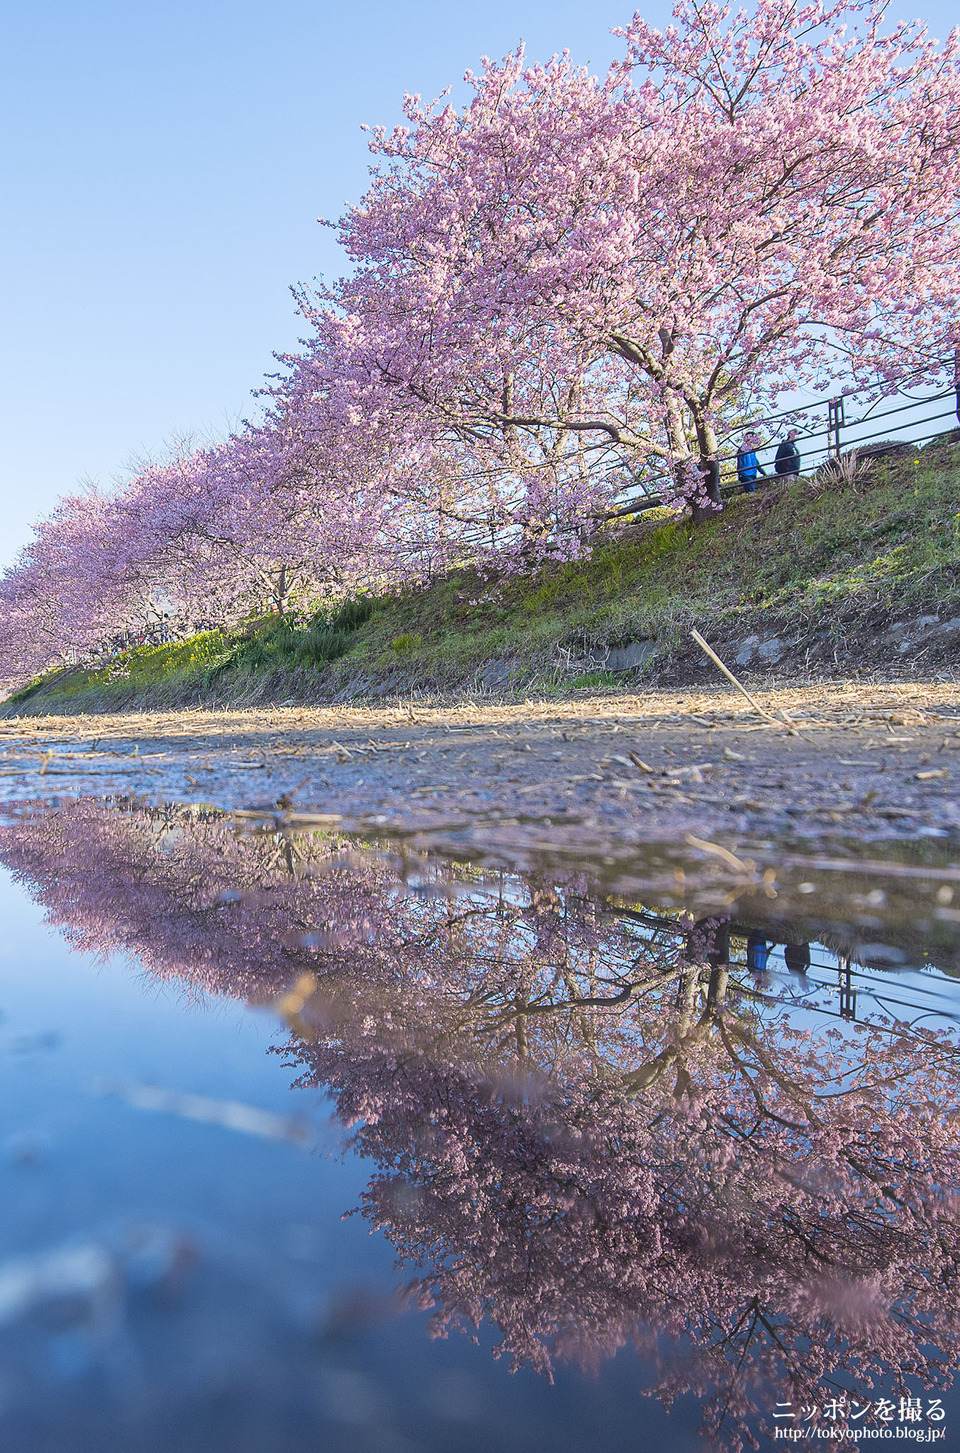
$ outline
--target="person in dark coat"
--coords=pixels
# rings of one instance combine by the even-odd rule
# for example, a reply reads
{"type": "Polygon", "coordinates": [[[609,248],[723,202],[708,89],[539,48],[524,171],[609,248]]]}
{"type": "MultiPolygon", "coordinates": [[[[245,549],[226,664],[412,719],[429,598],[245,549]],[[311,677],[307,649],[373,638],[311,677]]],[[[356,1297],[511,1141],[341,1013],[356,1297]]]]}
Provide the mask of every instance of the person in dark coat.
{"type": "Polygon", "coordinates": [[[801,460],[798,446],[796,442],[798,431],[794,429],[789,431],[785,439],[779,444],[775,458],[775,470],[777,475],[790,479],[797,478],[800,472],[801,460]]]}
{"type": "Polygon", "coordinates": [[[738,452],[737,459],[738,480],[742,484],[744,492],[755,492],[758,475],[766,476],[766,472],[758,462],[756,450],[761,442],[755,433],[748,433],[744,438],[742,446],[738,452]]]}
{"type": "Polygon", "coordinates": [[[784,957],[786,966],[790,971],[803,975],[809,971],[811,965],[810,948],[809,943],[792,943],[785,946],[784,957]]]}

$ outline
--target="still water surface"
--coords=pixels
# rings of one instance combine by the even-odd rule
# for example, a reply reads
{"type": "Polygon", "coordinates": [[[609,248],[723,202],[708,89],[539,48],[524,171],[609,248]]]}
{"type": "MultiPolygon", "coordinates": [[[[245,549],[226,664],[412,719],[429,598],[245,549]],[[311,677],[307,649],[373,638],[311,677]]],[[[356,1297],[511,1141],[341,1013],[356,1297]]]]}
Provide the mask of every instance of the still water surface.
{"type": "Polygon", "coordinates": [[[889,854],[874,846],[870,871],[793,858],[655,849],[632,864],[469,861],[403,841],[347,841],[330,826],[230,819],[212,810],[83,801],[14,811],[0,822],[0,1078],[0,1446],[28,1453],[220,1453],[314,1450],[678,1450],[779,1444],[787,1426],[943,1435],[940,1446],[960,1448],[960,1407],[952,1386],[958,1348],[960,1133],[960,876],[947,845],[889,854]]]}

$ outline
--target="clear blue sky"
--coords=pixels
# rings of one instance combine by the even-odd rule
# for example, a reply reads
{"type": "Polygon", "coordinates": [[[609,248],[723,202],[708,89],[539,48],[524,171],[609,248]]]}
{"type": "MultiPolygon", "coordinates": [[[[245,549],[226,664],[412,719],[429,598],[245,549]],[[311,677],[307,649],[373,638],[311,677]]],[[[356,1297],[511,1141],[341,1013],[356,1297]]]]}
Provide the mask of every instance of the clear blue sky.
{"type": "MultiPolygon", "coordinates": [[[[522,40],[537,59],[568,47],[574,59],[601,69],[620,48],[608,30],[626,21],[635,6],[610,0],[491,0],[480,6],[446,6],[436,0],[337,6],[300,0],[84,0],[38,0],[4,10],[0,77],[2,226],[0,233],[0,565],[29,537],[28,524],[86,475],[108,482],[137,453],[157,453],[176,431],[222,434],[253,407],[249,394],[272,365],[272,351],[293,347],[299,334],[288,285],[343,269],[334,236],[315,219],[334,216],[364,189],[369,158],[360,124],[395,123],[405,89],[433,97],[486,54],[501,56],[522,40]]],[[[930,0],[925,14],[937,34],[948,29],[947,0],[930,0]]],[[[644,13],[657,24],[668,16],[666,0],[656,0],[644,13]]],[[[899,13],[916,14],[910,0],[893,0],[899,13]]]]}

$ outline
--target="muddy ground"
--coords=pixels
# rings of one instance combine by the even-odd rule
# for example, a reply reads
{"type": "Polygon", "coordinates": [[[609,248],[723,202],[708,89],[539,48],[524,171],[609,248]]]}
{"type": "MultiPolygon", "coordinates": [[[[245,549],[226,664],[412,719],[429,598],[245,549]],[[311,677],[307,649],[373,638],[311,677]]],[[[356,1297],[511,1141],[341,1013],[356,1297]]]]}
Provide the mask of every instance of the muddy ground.
{"type": "Polygon", "coordinates": [[[756,689],[756,707],[730,688],[665,691],[575,701],[431,708],[406,704],[387,708],[334,707],[8,720],[0,723],[0,800],[10,802],[80,796],[132,795],[153,802],[204,803],[246,814],[307,821],[319,813],[344,824],[431,831],[454,841],[534,841],[597,851],[643,841],[696,837],[728,845],[755,838],[915,839],[960,837],[960,684],[899,682],[885,685],[846,683],[756,689]]]}

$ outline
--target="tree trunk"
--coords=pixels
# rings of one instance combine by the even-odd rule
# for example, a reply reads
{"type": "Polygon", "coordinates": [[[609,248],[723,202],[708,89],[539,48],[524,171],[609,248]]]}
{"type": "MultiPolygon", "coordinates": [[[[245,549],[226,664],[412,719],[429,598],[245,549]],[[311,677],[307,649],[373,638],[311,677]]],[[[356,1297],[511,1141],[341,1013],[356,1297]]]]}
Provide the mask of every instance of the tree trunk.
{"type": "Polygon", "coordinates": [[[284,563],[280,569],[274,595],[277,612],[282,615],[284,612],[287,593],[287,569],[284,563]]]}
{"type": "Polygon", "coordinates": [[[695,500],[693,507],[693,521],[697,524],[714,516],[724,508],[720,488],[720,468],[717,456],[717,441],[715,431],[711,423],[701,416],[694,415],[699,455],[698,465],[703,483],[702,488],[707,500],[695,500]]]}

